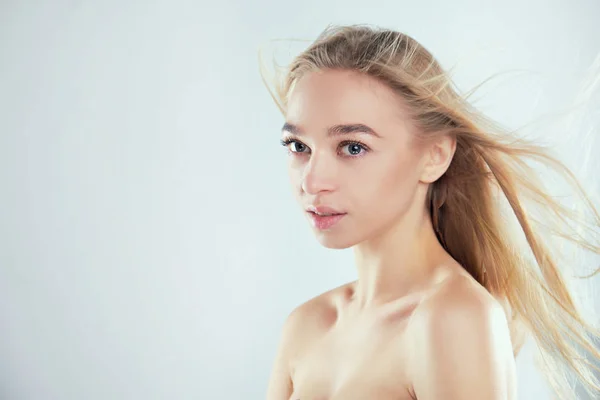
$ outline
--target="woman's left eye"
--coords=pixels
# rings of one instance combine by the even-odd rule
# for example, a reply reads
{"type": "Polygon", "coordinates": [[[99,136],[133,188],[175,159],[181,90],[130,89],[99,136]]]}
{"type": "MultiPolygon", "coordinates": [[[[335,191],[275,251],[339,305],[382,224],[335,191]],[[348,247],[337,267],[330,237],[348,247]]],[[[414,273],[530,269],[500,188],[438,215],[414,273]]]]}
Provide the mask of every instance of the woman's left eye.
{"type": "Polygon", "coordinates": [[[341,144],[342,148],[348,149],[348,151],[347,155],[350,156],[355,156],[360,155],[361,151],[363,153],[367,151],[366,147],[361,144],[357,142],[346,142],[348,143],[343,143],[341,144]]]}

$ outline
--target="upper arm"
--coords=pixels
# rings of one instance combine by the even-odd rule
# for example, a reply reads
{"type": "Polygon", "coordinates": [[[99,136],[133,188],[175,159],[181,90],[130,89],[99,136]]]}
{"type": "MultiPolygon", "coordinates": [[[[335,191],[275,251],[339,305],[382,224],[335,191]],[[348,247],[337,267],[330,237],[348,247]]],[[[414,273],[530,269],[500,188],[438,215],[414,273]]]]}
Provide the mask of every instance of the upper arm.
{"type": "Polygon", "coordinates": [[[314,340],[315,336],[321,334],[323,327],[328,325],[331,320],[331,314],[327,312],[327,298],[325,293],[297,306],[288,316],[284,322],[278,347],[267,390],[267,400],[289,400],[294,390],[292,379],[294,370],[294,363],[305,348],[314,340]]]}
{"type": "Polygon", "coordinates": [[[418,400],[469,400],[473,399],[504,400],[514,398],[514,361],[508,325],[502,308],[490,298],[475,291],[467,291],[434,299],[421,310],[418,323],[421,334],[417,336],[412,359],[412,387],[418,400]]]}
{"type": "Polygon", "coordinates": [[[268,384],[267,393],[267,400],[288,400],[293,392],[293,388],[290,370],[290,347],[292,344],[295,320],[297,319],[297,310],[294,310],[286,319],[283,326],[268,384]]]}

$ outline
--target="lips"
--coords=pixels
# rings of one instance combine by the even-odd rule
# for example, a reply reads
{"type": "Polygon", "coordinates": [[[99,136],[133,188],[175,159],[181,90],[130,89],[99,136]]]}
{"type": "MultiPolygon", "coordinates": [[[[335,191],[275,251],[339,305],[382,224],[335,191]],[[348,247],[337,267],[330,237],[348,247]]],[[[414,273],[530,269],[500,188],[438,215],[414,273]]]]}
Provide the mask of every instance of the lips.
{"type": "Polygon", "coordinates": [[[307,210],[315,227],[321,230],[325,230],[332,227],[346,215],[346,213],[342,211],[326,206],[309,206],[307,210]]]}
{"type": "Polygon", "coordinates": [[[318,216],[328,216],[341,215],[344,213],[331,213],[315,212],[309,211],[312,213],[318,216]]]}
{"type": "Polygon", "coordinates": [[[317,229],[322,230],[326,230],[332,227],[342,219],[347,214],[343,214],[326,215],[322,216],[312,212],[309,212],[313,224],[317,229]]]}
{"type": "Polygon", "coordinates": [[[346,213],[328,206],[308,206],[307,211],[319,216],[328,216],[341,215],[346,213]]]}

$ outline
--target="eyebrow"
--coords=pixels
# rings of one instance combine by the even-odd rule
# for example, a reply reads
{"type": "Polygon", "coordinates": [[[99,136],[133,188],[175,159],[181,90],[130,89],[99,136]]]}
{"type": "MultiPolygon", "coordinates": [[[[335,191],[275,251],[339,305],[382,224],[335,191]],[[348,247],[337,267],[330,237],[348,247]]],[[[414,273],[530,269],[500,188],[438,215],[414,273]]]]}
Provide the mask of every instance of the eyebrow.
{"type": "MultiPolygon", "coordinates": [[[[327,131],[327,136],[337,136],[346,135],[354,133],[363,133],[380,138],[382,137],[374,130],[366,125],[358,123],[359,124],[339,124],[331,126],[327,131]]],[[[286,131],[298,136],[302,136],[303,132],[299,127],[290,123],[286,122],[282,128],[282,132],[286,131]]]]}

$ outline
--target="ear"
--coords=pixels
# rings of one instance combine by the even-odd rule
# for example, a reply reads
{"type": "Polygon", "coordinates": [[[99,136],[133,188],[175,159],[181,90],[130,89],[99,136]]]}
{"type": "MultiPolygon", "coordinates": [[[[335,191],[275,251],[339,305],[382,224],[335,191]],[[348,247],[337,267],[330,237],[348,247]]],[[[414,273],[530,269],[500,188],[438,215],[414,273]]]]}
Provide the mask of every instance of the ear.
{"type": "Polygon", "coordinates": [[[456,139],[451,135],[446,134],[441,136],[432,143],[425,152],[424,156],[425,158],[420,180],[425,183],[432,183],[439,179],[447,170],[453,158],[456,148],[456,139]]]}

